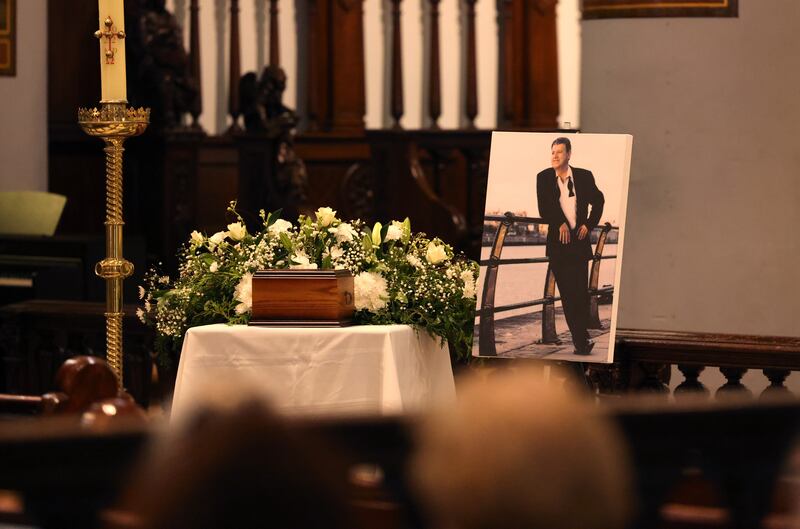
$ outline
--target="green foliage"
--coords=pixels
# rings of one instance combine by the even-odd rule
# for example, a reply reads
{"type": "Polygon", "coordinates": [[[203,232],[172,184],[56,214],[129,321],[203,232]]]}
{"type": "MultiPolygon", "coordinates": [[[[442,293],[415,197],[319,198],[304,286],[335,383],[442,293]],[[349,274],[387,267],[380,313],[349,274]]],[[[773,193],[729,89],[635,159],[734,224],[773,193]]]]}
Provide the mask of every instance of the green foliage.
{"type": "Polygon", "coordinates": [[[157,333],[156,346],[160,363],[169,364],[178,358],[186,328],[216,323],[246,324],[250,318],[252,273],[261,269],[289,268],[304,269],[348,269],[355,277],[356,324],[407,324],[448,342],[458,360],[467,360],[470,354],[475,312],[475,293],[479,264],[454,254],[453,249],[438,239],[431,240],[423,233],[412,234],[409,219],[369,227],[358,221],[342,222],[330,208],[319,208],[314,219],[302,215],[294,225],[279,218],[279,212],[259,212],[264,225],[256,234],[248,233],[232,202],[229,211],[237,221],[228,225],[227,229],[208,236],[194,232],[179,254],[179,277],[172,279],[151,270],[139,292],[144,304],[137,312],[143,322],[154,327],[157,333]]]}

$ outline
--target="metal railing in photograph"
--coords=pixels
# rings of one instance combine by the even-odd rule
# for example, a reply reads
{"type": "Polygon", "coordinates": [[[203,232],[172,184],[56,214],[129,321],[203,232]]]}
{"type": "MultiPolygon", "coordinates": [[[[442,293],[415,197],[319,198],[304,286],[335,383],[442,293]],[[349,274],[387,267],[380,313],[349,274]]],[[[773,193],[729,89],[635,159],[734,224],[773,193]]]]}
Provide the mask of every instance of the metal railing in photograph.
{"type": "MultiPolygon", "coordinates": [[[[500,221],[492,245],[492,249],[488,259],[480,261],[481,266],[486,266],[485,276],[480,308],[477,314],[479,318],[479,344],[481,356],[496,356],[495,333],[495,313],[542,305],[542,336],[540,344],[560,344],[555,325],[555,302],[560,301],[560,297],[555,295],[555,277],[549,265],[549,257],[500,259],[510,229],[515,223],[540,224],[544,223],[542,218],[517,216],[509,211],[502,216],[486,216],[485,221],[500,221]],[[548,265],[542,298],[495,307],[495,296],[498,271],[501,265],[531,264],[544,264],[548,265]]],[[[620,228],[607,223],[596,228],[598,232],[589,279],[590,311],[589,328],[602,329],[599,314],[599,297],[604,296],[613,296],[614,286],[598,288],[601,261],[607,259],[615,259],[616,255],[602,255],[609,232],[620,228]]],[[[543,245],[544,241],[530,242],[523,241],[519,246],[530,246],[543,245]]]]}

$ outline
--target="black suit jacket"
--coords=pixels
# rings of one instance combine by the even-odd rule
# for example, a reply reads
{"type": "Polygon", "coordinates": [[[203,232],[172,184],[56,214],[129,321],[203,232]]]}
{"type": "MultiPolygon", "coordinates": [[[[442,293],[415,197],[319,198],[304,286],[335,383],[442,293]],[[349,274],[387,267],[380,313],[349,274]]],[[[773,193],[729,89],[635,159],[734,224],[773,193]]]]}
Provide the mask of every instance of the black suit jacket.
{"type": "Polygon", "coordinates": [[[576,198],[576,229],[572,231],[570,244],[562,244],[559,240],[559,229],[562,224],[568,223],[559,203],[560,191],[556,179],[556,174],[554,168],[548,168],[537,174],[537,197],[540,217],[548,224],[548,233],[546,245],[546,255],[550,257],[552,261],[568,258],[584,259],[588,260],[592,258],[591,244],[589,236],[579,241],[577,237],[577,228],[584,224],[590,231],[597,226],[602,215],[604,204],[604,194],[597,188],[592,172],[587,170],[573,167],[572,171],[574,187],[576,198]]]}

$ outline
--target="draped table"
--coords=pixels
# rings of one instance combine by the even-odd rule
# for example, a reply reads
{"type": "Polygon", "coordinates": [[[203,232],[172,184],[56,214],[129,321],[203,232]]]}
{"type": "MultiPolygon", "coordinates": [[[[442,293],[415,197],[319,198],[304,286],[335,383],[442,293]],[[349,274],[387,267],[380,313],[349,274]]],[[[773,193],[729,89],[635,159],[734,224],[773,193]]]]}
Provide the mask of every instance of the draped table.
{"type": "Polygon", "coordinates": [[[179,365],[171,413],[172,420],[184,418],[200,403],[221,404],[238,399],[244,394],[267,398],[279,411],[289,414],[395,414],[418,411],[455,400],[454,380],[447,348],[424,332],[402,325],[357,326],[339,328],[295,328],[232,326],[218,324],[191,328],[186,333],[179,365]]]}

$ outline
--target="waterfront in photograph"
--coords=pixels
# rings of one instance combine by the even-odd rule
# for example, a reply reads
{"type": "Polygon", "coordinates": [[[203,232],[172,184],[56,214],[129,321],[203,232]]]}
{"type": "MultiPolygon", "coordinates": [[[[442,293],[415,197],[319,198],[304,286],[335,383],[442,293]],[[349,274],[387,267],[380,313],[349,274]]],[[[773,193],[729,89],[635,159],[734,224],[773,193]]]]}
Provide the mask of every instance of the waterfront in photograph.
{"type": "MultiPolygon", "coordinates": [[[[523,264],[501,265],[498,272],[495,299],[496,307],[542,298],[547,267],[545,262],[535,264],[523,264]]],[[[507,246],[503,248],[502,259],[534,258],[545,256],[545,245],[535,246],[507,246]]],[[[614,285],[616,259],[604,259],[601,264],[598,287],[614,285]]],[[[497,320],[528,313],[541,311],[541,306],[525,308],[498,313],[494,316],[497,320]]],[[[482,265],[478,286],[478,303],[476,307],[480,308],[483,291],[483,281],[485,277],[485,267],[482,265]]],[[[605,244],[604,255],[616,255],[617,244],[605,244]]],[[[483,247],[481,251],[481,260],[489,259],[491,247],[483,247]]],[[[556,306],[560,307],[560,302],[556,302],[556,306]]]]}
{"type": "MultiPolygon", "coordinates": [[[[574,359],[572,342],[560,302],[556,302],[556,331],[561,344],[539,344],[542,335],[541,324],[541,305],[495,313],[495,341],[498,357],[565,359],[574,359]]],[[[524,302],[542,298],[547,268],[547,263],[501,265],[498,271],[495,300],[495,307],[524,302]]],[[[599,305],[599,316],[603,329],[590,329],[590,335],[596,344],[592,356],[604,356],[608,348],[608,332],[611,316],[611,304],[599,305]]],[[[502,259],[514,259],[544,257],[545,249],[543,245],[530,246],[508,246],[503,248],[502,259]]],[[[616,259],[606,259],[601,262],[598,287],[614,286],[616,259]]],[[[480,310],[486,269],[482,265],[478,288],[478,306],[480,310]]],[[[605,256],[616,255],[617,244],[606,244],[604,252],[605,256]]],[[[482,247],[481,260],[488,259],[491,247],[482,247]]],[[[476,338],[474,344],[474,354],[478,354],[478,318],[476,318],[476,338]]],[[[585,358],[590,362],[594,358],[585,358]]]]}

